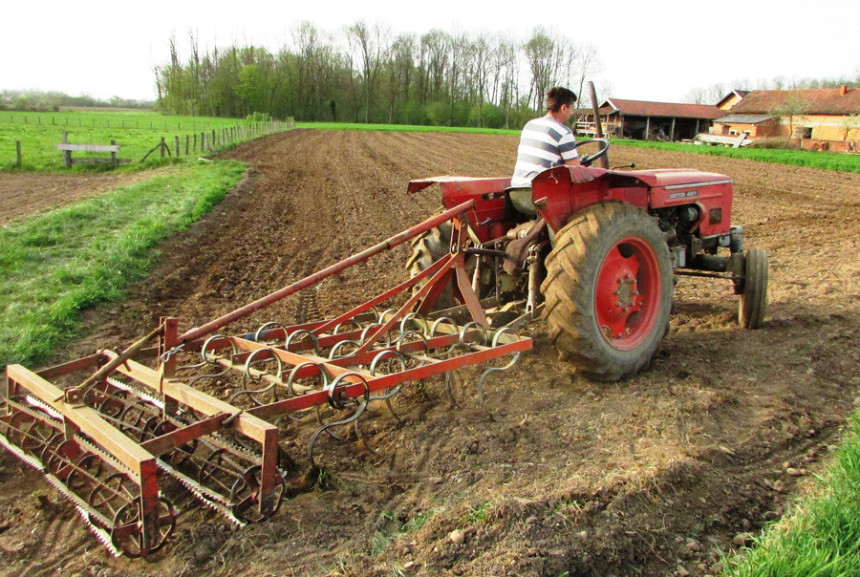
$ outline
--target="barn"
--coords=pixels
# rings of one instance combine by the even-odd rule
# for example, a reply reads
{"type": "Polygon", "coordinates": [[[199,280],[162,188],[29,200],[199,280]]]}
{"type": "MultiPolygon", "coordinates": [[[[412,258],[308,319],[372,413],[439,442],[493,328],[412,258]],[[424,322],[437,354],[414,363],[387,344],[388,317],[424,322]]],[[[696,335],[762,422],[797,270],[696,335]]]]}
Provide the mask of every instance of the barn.
{"type": "MultiPolygon", "coordinates": [[[[656,102],[610,98],[600,106],[599,112],[605,133],[613,137],[622,137],[643,140],[655,140],[668,141],[691,140],[699,133],[708,131],[713,120],[725,116],[725,112],[712,105],[706,105],[656,102]]],[[[593,112],[583,110],[575,129],[578,135],[593,136],[594,132],[593,112]]]]}

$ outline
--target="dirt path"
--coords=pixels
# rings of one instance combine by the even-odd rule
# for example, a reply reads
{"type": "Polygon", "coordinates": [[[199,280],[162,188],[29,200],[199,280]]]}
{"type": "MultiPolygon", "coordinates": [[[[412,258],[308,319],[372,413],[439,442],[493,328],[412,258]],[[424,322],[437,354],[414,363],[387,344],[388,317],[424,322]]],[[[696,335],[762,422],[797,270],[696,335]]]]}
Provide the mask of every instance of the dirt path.
{"type": "MultiPolygon", "coordinates": [[[[809,477],[788,475],[786,468],[820,471],[860,390],[860,259],[856,258],[860,233],[860,176],[749,162],[617,147],[612,164],[635,162],[640,168],[690,167],[730,174],[736,182],[734,221],[745,226],[748,244],[766,249],[771,262],[770,311],[764,330],[745,333],[735,323],[737,302],[727,284],[684,278],[679,284],[671,331],[652,369],[627,382],[603,386],[572,375],[556,359],[539,324],[534,329],[536,348],[510,372],[487,383],[489,418],[476,401],[473,370],[462,373],[465,409],[450,408],[440,382],[430,382],[423,397],[413,390],[402,394],[403,424],[381,411],[363,426],[379,457],[355,444],[325,444],[322,459],[330,475],[326,487],[294,496],[269,522],[236,531],[192,502],[184,503],[175,542],[149,560],[109,559],[54,491],[6,453],[0,453],[0,572],[4,574],[197,575],[469,575],[702,575],[716,573],[719,551],[730,550],[733,537],[781,516],[809,477]],[[448,539],[455,528],[465,532],[462,545],[448,539]]],[[[147,332],[162,314],[180,316],[189,327],[222,314],[420,221],[440,205],[434,190],[409,196],[404,193],[408,179],[442,174],[505,175],[513,164],[516,138],[498,136],[295,131],[242,146],[229,154],[254,166],[246,182],[227,197],[211,216],[165,246],[163,260],[150,281],[136,288],[129,302],[88,315],[94,335],[62,354],[69,359],[102,346],[120,346],[147,332]]],[[[374,259],[374,268],[359,268],[325,281],[311,296],[287,301],[247,326],[275,318],[286,321],[332,314],[402,278],[405,247],[374,259]]],[[[288,448],[300,455],[304,449],[298,440],[288,448]]]]}

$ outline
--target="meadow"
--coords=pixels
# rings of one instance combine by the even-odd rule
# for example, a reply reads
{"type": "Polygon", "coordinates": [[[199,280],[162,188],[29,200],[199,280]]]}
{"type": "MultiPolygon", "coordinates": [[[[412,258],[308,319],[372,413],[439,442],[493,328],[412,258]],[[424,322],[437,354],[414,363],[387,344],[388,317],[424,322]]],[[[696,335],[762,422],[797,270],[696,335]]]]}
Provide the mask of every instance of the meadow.
{"type": "MultiPolygon", "coordinates": [[[[149,153],[147,160],[161,158],[160,142],[163,137],[169,150],[163,156],[173,158],[177,156],[176,146],[177,138],[179,143],[179,157],[207,154],[213,149],[243,141],[260,134],[289,128],[292,124],[254,119],[241,119],[206,117],[166,116],[150,111],[69,110],[60,112],[24,112],[6,111],[0,112],[0,170],[45,171],[64,171],[61,153],[56,147],[66,131],[69,143],[90,144],[109,144],[114,140],[120,147],[119,158],[130,161],[129,168],[134,170],[149,153]],[[17,142],[21,148],[21,166],[18,165],[17,142]],[[216,140],[212,147],[213,135],[216,140]]],[[[92,170],[90,165],[75,165],[72,170],[92,170]]],[[[97,157],[99,153],[75,153],[75,155],[97,157]]]]}

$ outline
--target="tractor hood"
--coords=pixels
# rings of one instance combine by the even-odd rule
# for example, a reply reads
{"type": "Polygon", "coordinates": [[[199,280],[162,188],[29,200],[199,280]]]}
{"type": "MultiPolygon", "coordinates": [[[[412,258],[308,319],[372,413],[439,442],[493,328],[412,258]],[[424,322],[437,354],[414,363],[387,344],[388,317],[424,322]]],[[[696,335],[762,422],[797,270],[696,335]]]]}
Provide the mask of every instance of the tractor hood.
{"type": "Polygon", "coordinates": [[[692,187],[715,184],[731,184],[732,180],[728,176],[716,173],[703,172],[699,170],[681,168],[679,169],[664,169],[629,171],[607,171],[607,176],[613,179],[634,179],[651,188],[670,187],[670,188],[688,186],[692,187]]]}
{"type": "Polygon", "coordinates": [[[536,176],[532,183],[533,188],[539,188],[542,183],[551,182],[556,183],[563,181],[573,184],[581,184],[601,179],[606,181],[609,188],[645,186],[650,189],[666,187],[672,188],[691,187],[714,184],[732,184],[731,178],[723,174],[704,172],[694,169],[665,169],[643,170],[610,170],[598,168],[575,166],[563,166],[548,169],[536,176]]]}

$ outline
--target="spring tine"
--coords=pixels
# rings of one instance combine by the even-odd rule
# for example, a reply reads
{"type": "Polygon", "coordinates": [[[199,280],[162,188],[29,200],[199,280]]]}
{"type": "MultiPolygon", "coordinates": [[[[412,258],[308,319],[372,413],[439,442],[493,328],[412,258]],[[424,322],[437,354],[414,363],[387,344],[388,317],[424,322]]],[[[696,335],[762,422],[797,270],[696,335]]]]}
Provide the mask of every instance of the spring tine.
{"type": "MultiPolygon", "coordinates": [[[[402,370],[406,371],[406,363],[403,357],[403,354],[398,351],[388,349],[382,351],[374,357],[369,369],[371,376],[375,376],[378,367],[378,363],[387,358],[392,357],[398,361],[402,370]]],[[[382,395],[370,398],[370,401],[383,400],[391,413],[399,422],[403,422],[401,418],[394,409],[391,403],[391,399],[400,392],[402,385],[399,385],[390,389],[386,389],[386,393],[382,395]]]]}
{"type": "Polygon", "coordinates": [[[448,396],[449,397],[451,406],[459,408],[463,408],[463,405],[457,400],[453,390],[453,386],[454,376],[453,371],[449,371],[445,373],[445,385],[448,396]]]}
{"type": "Polygon", "coordinates": [[[460,344],[467,346],[471,344],[477,344],[484,345],[488,340],[487,328],[474,321],[468,323],[463,326],[460,332],[460,344]],[[480,330],[480,340],[475,340],[471,341],[467,340],[467,335],[469,331],[475,329],[480,330]]]}
{"type": "Polygon", "coordinates": [[[376,450],[368,441],[364,436],[359,426],[359,421],[357,418],[354,423],[354,428],[357,438],[363,445],[366,448],[372,453],[380,457],[384,457],[384,454],[376,450]]]}
{"type": "Polygon", "coordinates": [[[369,386],[366,380],[357,373],[351,372],[339,375],[331,384],[328,388],[329,398],[329,403],[333,409],[345,409],[347,406],[342,398],[339,388],[347,386],[347,384],[342,384],[346,377],[353,377],[358,379],[364,386],[365,391],[362,401],[358,402],[356,410],[352,415],[340,421],[324,424],[316,430],[309,441],[308,452],[308,457],[314,467],[318,466],[313,455],[315,443],[321,433],[325,431],[330,435],[337,439],[328,429],[344,425],[357,421],[362,415],[369,401],[370,395],[369,386]]]}
{"type": "Polygon", "coordinates": [[[360,347],[362,343],[352,340],[344,340],[336,343],[330,350],[329,356],[329,360],[333,360],[337,358],[340,358],[351,355],[351,352],[340,354],[340,350],[346,346],[356,347],[356,349],[360,347]]]}
{"type": "Polygon", "coordinates": [[[265,336],[265,333],[274,329],[275,328],[280,328],[284,330],[285,336],[287,331],[286,326],[279,322],[273,321],[268,322],[260,326],[253,336],[252,340],[256,342],[260,341],[261,337],[265,336]]]}
{"type": "Polygon", "coordinates": [[[311,340],[313,344],[314,354],[317,356],[321,356],[318,336],[310,331],[305,329],[301,329],[293,332],[287,337],[284,346],[285,350],[293,350],[290,348],[294,338],[298,336],[308,336],[311,340]]]}
{"type": "Polygon", "coordinates": [[[412,312],[403,316],[403,317],[399,326],[400,330],[401,336],[407,332],[407,325],[409,322],[420,318],[416,313],[412,312]]]}
{"type": "Polygon", "coordinates": [[[362,330],[362,325],[356,319],[352,318],[345,321],[336,325],[332,330],[332,334],[336,335],[340,334],[342,328],[350,325],[357,330],[362,330]]]}
{"type": "MultiPolygon", "coordinates": [[[[516,353],[506,365],[499,367],[489,367],[483,371],[478,383],[478,395],[481,404],[488,416],[493,420],[495,420],[494,416],[487,405],[484,397],[483,388],[486,378],[493,373],[506,371],[510,369],[516,364],[520,357],[520,353],[516,353]]],[[[512,329],[507,327],[503,327],[495,332],[492,341],[492,347],[497,347],[501,338],[504,334],[510,334],[519,339],[519,335],[512,329]]]]}

